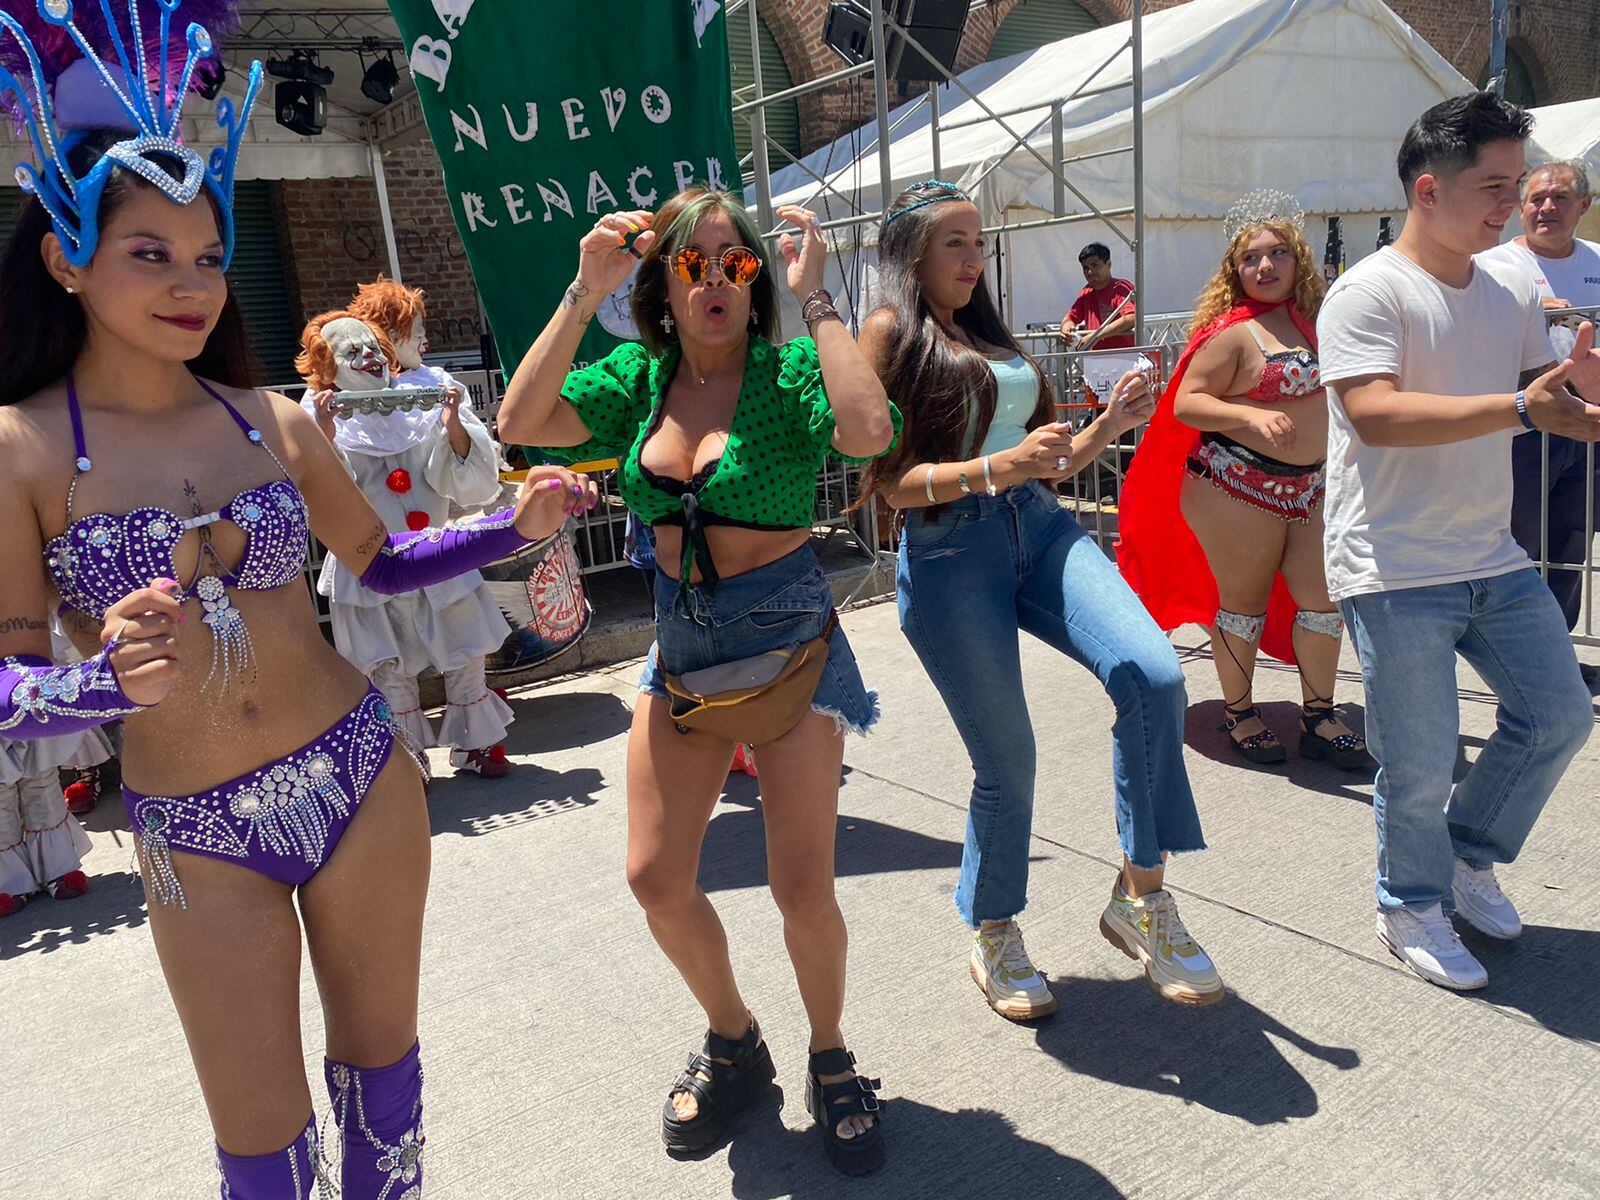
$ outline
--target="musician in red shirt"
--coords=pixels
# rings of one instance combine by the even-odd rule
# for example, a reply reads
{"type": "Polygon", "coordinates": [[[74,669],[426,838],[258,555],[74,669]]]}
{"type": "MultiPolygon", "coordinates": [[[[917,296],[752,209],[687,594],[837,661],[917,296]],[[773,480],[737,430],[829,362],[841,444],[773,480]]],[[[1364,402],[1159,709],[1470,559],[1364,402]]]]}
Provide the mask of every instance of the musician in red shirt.
{"type": "Polygon", "coordinates": [[[1087,283],[1062,319],[1061,332],[1063,338],[1083,348],[1105,349],[1130,348],[1136,343],[1132,332],[1135,324],[1134,285],[1130,281],[1112,276],[1111,251],[1105,244],[1094,242],[1084,247],[1078,257],[1087,283]]]}

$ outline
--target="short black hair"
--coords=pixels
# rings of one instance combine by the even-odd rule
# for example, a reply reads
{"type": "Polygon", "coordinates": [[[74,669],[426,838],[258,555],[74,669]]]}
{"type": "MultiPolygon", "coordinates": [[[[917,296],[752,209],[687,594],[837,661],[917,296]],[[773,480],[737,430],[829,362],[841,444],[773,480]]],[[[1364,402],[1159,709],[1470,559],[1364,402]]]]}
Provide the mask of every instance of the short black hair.
{"type": "Polygon", "coordinates": [[[1397,157],[1398,173],[1409,202],[1415,182],[1423,174],[1453,174],[1476,165],[1482,147],[1498,140],[1526,141],[1534,122],[1531,114],[1490,91],[1479,91],[1451,98],[1428,109],[1413,123],[1403,138],[1397,157]]]}
{"type": "Polygon", "coordinates": [[[1107,245],[1097,242],[1092,242],[1083,247],[1078,256],[1078,260],[1080,264],[1091,258],[1098,258],[1104,261],[1109,265],[1111,261],[1111,251],[1107,245]]]}

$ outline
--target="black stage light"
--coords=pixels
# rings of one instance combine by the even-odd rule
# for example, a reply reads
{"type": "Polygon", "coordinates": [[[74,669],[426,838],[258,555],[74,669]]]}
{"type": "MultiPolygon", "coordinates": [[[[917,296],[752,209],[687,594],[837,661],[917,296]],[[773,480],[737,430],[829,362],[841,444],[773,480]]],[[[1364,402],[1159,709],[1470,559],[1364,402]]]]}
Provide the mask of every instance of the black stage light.
{"type": "Polygon", "coordinates": [[[327,117],[327,94],[325,88],[318,84],[301,81],[285,81],[277,84],[275,91],[276,122],[295,133],[307,136],[318,136],[325,130],[327,117]]]}
{"type": "Polygon", "coordinates": [[[276,78],[314,84],[324,87],[331,85],[334,79],[333,69],[320,66],[317,50],[297,49],[291,51],[288,59],[267,58],[266,73],[276,78]]]}
{"type": "Polygon", "coordinates": [[[361,84],[361,91],[364,96],[380,105],[386,105],[392,102],[399,80],[399,73],[391,53],[382,58],[376,59],[366,69],[361,84]]]}

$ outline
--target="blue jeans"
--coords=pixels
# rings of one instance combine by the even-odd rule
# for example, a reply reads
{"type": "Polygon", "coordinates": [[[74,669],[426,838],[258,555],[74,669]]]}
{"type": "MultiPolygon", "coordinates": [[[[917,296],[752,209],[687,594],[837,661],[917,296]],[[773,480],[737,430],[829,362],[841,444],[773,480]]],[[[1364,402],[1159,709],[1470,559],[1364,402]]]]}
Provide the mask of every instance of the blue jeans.
{"type": "Polygon", "coordinates": [[[1508,574],[1462,582],[1366,594],[1343,600],[1341,607],[1363,671],[1368,746],[1379,765],[1373,806],[1377,829],[1377,896],[1381,909],[1420,909],[1439,903],[1452,911],[1451,878],[1456,856],[1477,867],[1514,860],[1540,811],[1593,728],[1593,709],[1559,607],[1536,570],[1527,567],[1508,574]],[[1461,782],[1452,785],[1459,728],[1456,664],[1457,652],[1476,670],[1499,699],[1496,729],[1461,782]]]}
{"type": "MultiPolygon", "coordinates": [[[[901,627],[941,695],[971,756],[974,776],[956,905],[968,925],[1015,916],[1025,906],[1036,767],[1035,736],[1022,689],[1019,632],[1025,630],[1092,670],[1113,699],[1112,754],[1116,817],[1122,849],[1136,867],[1156,868],[1165,853],[1205,848],[1183,757],[1184,681],[1175,652],[1103,552],[1042,484],[1028,484],[995,496],[969,496],[936,510],[913,510],[908,516],[898,567],[901,627]]],[[[1053,737],[1072,736],[1066,720],[1053,737]]]]}

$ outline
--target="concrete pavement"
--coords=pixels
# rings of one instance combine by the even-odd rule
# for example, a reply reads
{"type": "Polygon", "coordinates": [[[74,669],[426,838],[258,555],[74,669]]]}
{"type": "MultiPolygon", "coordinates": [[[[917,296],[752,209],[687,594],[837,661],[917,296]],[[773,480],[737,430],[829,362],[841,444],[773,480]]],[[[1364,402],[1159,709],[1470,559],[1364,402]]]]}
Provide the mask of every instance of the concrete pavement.
{"type": "MultiPolygon", "coordinates": [[[[1504,946],[1473,939],[1493,978],[1475,997],[1444,993],[1403,972],[1372,935],[1370,782],[1292,757],[1287,769],[1251,770],[1224,744],[1214,675],[1196,629],[1178,631],[1192,698],[1187,754],[1211,849],[1176,861],[1170,875],[1187,923],[1216,959],[1231,992],[1223,1004],[1192,1011],[1164,1004],[1095,929],[1118,857],[1108,789],[1110,704],[1086,671],[1031,640],[1023,643],[1027,688],[1041,747],[1027,941],[1062,1001],[1059,1015],[1035,1026],[1013,1026],[990,1013],[966,974],[967,936],[951,906],[970,770],[941,704],[898,631],[892,604],[853,610],[843,622],[885,707],[879,731],[849,744],[840,803],[839,892],[852,935],[847,1033],[865,1071],[884,1077],[891,1164],[874,1178],[848,1182],[828,1169],[801,1103],[806,1031],[763,873],[761,814],[752,782],[734,778],[707,834],[702,876],[730,931],[735,965],[777,1060],[782,1098],[749,1115],[730,1144],[698,1162],[668,1160],[656,1124],[665,1089],[699,1038],[703,1019],[649,935],[624,882],[624,745],[636,664],[518,691],[512,779],[451,779],[441,757],[432,801],[434,861],[420,1032],[427,1076],[427,1195],[439,1198],[865,1197],[1164,1198],[1577,1200],[1600,1192],[1600,824],[1600,737],[1575,762],[1505,883],[1528,924],[1522,941],[1504,946]]],[[[0,1198],[215,1196],[209,1126],[151,944],[120,805],[109,801],[91,816],[93,891],[67,904],[42,898],[0,924],[0,990],[7,1018],[0,1101],[0,1198]]],[[[1493,727],[1494,707],[1479,679],[1462,667],[1463,754],[1470,760],[1493,727]]],[[[1257,694],[1281,735],[1293,729],[1294,673],[1263,667],[1257,694]]],[[[320,1081],[321,1019],[308,969],[302,987],[308,1071],[320,1081]]],[[[1348,711],[1360,722],[1360,684],[1347,674],[1348,711]]]]}

